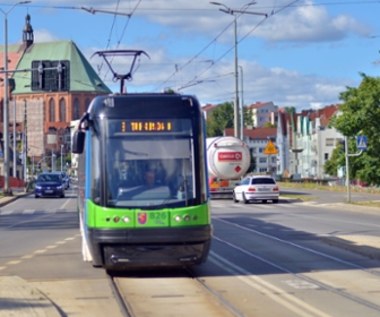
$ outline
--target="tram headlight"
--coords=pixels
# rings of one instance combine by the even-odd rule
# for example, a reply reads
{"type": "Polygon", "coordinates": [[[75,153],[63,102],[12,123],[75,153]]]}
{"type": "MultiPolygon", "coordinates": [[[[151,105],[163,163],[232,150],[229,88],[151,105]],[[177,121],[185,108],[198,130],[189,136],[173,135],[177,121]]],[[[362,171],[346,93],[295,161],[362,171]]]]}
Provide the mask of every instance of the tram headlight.
{"type": "Polygon", "coordinates": [[[130,218],[128,216],[124,216],[122,219],[123,222],[126,223],[130,223],[130,218]]]}
{"type": "Polygon", "coordinates": [[[174,218],[175,221],[178,222],[187,222],[191,221],[191,219],[190,215],[176,215],[174,218]]]}

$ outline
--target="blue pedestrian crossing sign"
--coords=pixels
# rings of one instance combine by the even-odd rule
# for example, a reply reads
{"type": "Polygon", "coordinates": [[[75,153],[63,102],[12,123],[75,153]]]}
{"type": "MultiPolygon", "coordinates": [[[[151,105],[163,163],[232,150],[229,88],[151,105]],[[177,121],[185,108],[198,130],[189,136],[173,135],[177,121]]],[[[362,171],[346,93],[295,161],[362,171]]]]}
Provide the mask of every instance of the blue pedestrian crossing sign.
{"type": "Polygon", "coordinates": [[[367,142],[368,144],[367,136],[361,135],[360,135],[356,137],[356,143],[358,150],[366,150],[367,148],[367,142]]]}

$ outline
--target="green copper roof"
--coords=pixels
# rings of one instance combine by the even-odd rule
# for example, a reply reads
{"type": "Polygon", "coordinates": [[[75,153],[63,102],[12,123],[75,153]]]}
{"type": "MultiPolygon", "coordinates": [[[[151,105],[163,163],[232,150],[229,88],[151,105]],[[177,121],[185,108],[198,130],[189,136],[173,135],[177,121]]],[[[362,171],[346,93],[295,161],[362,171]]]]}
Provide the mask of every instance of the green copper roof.
{"type": "MultiPolygon", "coordinates": [[[[103,94],[111,93],[111,91],[98,76],[90,64],[74,43],[71,41],[58,41],[56,42],[34,43],[20,58],[20,60],[17,66],[17,70],[27,70],[32,68],[32,61],[49,60],[66,60],[70,61],[70,92],[93,92],[103,94]]],[[[15,94],[30,93],[37,92],[31,90],[31,71],[26,71],[24,72],[16,72],[13,77],[15,78],[16,88],[13,93],[15,94]]]]}

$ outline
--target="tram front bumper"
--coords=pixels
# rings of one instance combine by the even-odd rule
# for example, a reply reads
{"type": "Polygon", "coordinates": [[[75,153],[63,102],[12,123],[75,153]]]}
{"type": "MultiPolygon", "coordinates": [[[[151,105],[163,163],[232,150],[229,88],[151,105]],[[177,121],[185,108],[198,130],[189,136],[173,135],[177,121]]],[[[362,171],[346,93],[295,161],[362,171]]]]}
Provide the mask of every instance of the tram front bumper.
{"type": "Polygon", "coordinates": [[[92,244],[92,251],[95,264],[104,266],[106,268],[118,269],[144,267],[186,266],[187,265],[199,264],[205,261],[209,251],[211,239],[211,226],[201,226],[203,227],[185,228],[150,229],[132,230],[94,230],[90,232],[92,244]]]}

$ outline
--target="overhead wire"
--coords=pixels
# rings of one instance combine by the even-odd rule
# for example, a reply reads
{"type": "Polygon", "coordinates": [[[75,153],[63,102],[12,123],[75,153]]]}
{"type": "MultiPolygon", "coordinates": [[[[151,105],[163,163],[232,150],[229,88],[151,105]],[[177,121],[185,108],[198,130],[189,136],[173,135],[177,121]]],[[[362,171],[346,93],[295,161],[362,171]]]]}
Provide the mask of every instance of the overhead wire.
{"type": "Polygon", "coordinates": [[[163,86],[171,80],[176,74],[177,73],[182,70],[189,65],[213,44],[223,35],[232,24],[232,22],[226,26],[216,37],[205,46],[197,53],[185,63],[181,66],[180,66],[176,63],[175,71],[163,82],[154,90],[159,90],[159,88],[163,86]]]}
{"type": "MultiPolygon", "coordinates": [[[[278,10],[271,9],[273,10],[266,17],[262,19],[248,32],[244,36],[237,40],[237,44],[239,44],[244,40],[266,21],[266,19],[273,15],[277,14],[286,9],[293,6],[295,3],[301,0],[295,0],[283,6],[278,10]]],[[[203,80],[199,78],[210,69],[215,66],[216,63],[220,61],[226,56],[233,50],[235,46],[232,46],[221,55],[210,65],[204,69],[201,73],[196,75],[190,80],[182,86],[191,86],[195,82],[200,82],[203,80]]],[[[218,38],[231,26],[232,26],[234,22],[230,22],[227,26],[219,35],[218,33],[218,38]]],[[[182,70],[186,66],[191,63],[191,61],[195,58],[191,58],[187,63],[183,65],[182,70]]],[[[236,16],[236,20],[245,13],[243,12],[236,16]]],[[[165,81],[168,82],[172,77],[165,81]]],[[[217,39],[215,39],[210,43],[212,43],[217,39]]],[[[198,52],[197,56],[201,55],[198,52]]],[[[205,50],[203,48],[202,52],[205,50]]]]}
{"type": "MultiPolygon", "coordinates": [[[[172,79],[178,72],[182,70],[189,65],[215,42],[232,26],[234,22],[231,22],[211,41],[205,46],[196,54],[191,58],[187,62],[181,66],[177,66],[174,72],[162,83],[155,88],[157,90],[162,87],[172,79]]],[[[295,0],[281,7],[277,10],[272,9],[272,11],[266,17],[261,20],[247,33],[243,37],[238,40],[238,44],[248,37],[252,33],[261,25],[265,22],[266,19],[290,7],[294,6],[295,3],[301,0],[295,0]]],[[[232,46],[216,59],[212,64],[207,67],[200,73],[196,75],[190,80],[182,86],[191,86],[194,82],[198,82],[202,81],[201,76],[213,67],[234,49],[234,46],[232,46]]],[[[236,16],[237,19],[245,13],[241,13],[236,16]]]]}
{"type": "MultiPolygon", "coordinates": [[[[139,0],[132,10],[128,15],[127,20],[123,28],[120,36],[115,45],[116,49],[119,48],[121,43],[123,39],[130,21],[135,12],[139,6],[142,0],[139,0]]],[[[117,1],[115,12],[110,31],[109,36],[107,43],[106,49],[108,49],[110,46],[112,35],[116,21],[118,14],[120,2],[120,0],[117,1]]],[[[98,75],[100,75],[101,70],[104,64],[103,60],[98,68],[98,75]]],[[[103,80],[105,80],[109,74],[110,70],[109,71],[108,67],[103,77],[103,80]]],[[[114,60],[112,57],[109,61],[109,62],[111,66],[114,60]]],[[[137,67],[135,70],[136,71],[137,67]]]]}
{"type": "MultiPolygon", "coordinates": [[[[356,1],[358,0],[350,1],[326,1],[318,3],[295,4],[300,0],[295,0],[277,9],[279,10],[272,9],[270,16],[280,13],[282,11],[291,7],[312,6],[322,6],[345,5],[368,4],[379,4],[380,0],[366,0],[356,1]]],[[[179,72],[191,64],[204,52],[222,36],[231,26],[234,22],[231,22],[210,42],[184,64],[182,65],[177,65],[175,70],[165,81],[158,85],[156,89],[166,84],[179,72]]],[[[29,4],[28,7],[34,7],[58,9],[71,10],[82,10],[82,7],[74,6],[59,6],[43,5],[29,4]]],[[[139,0],[133,9],[123,29],[122,34],[116,44],[118,48],[125,34],[131,18],[143,0],[139,0]]],[[[202,72],[191,80],[189,82],[193,80],[199,80],[199,77],[206,72],[235,48],[231,47],[214,62],[210,65],[202,72]]],[[[241,38],[237,41],[240,43],[256,30],[266,19],[263,19],[241,38]]],[[[114,17],[107,42],[107,47],[109,47],[112,33],[115,23],[117,13],[114,17]]],[[[178,9],[140,9],[141,11],[148,10],[154,10],[156,11],[161,10],[180,10],[178,9]]],[[[117,0],[117,8],[118,8],[121,0],[117,0]]],[[[9,6],[9,3],[5,4],[0,4],[0,5],[9,6]]],[[[182,11],[187,9],[179,9],[182,11]]],[[[194,10],[193,8],[188,10],[194,10]]]]}

